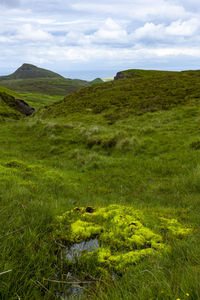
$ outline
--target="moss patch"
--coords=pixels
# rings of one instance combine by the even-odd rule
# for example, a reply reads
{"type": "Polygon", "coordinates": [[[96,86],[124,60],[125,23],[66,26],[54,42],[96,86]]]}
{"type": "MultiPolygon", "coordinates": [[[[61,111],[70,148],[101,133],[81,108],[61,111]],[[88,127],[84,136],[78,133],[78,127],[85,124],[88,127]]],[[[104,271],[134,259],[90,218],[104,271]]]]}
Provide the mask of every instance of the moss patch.
{"type": "Polygon", "coordinates": [[[136,264],[146,257],[164,252],[170,248],[166,242],[166,233],[176,236],[182,236],[188,234],[192,229],[186,228],[179,223],[176,219],[169,219],[158,216],[156,223],[154,222],[154,228],[150,228],[144,213],[131,207],[116,205],[111,205],[104,208],[82,207],[78,207],[66,212],[62,216],[56,217],[60,227],[57,231],[57,238],[61,239],[66,245],[69,245],[97,238],[101,246],[94,251],[83,253],[82,258],[87,265],[91,260],[97,268],[104,268],[120,272],[130,265],[136,264]]]}

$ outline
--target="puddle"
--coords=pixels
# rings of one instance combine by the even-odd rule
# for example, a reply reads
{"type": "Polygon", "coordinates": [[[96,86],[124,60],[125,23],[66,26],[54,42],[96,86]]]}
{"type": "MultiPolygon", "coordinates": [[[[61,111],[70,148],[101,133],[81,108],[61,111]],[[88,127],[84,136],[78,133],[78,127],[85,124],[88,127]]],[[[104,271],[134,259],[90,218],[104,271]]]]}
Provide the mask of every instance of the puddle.
{"type": "MultiPolygon", "coordinates": [[[[57,294],[60,298],[62,300],[74,300],[81,299],[84,294],[84,289],[88,287],[88,284],[83,286],[83,284],[78,284],[79,283],[75,284],[70,284],[63,285],[59,292],[57,294]]],[[[69,282],[74,281],[72,282],[79,281],[73,277],[72,273],[70,273],[69,272],[68,277],[69,282]]]]}
{"type": "Polygon", "coordinates": [[[93,240],[85,241],[84,241],[80,243],[76,243],[72,246],[69,248],[67,248],[64,250],[65,256],[69,261],[73,261],[74,259],[78,259],[82,254],[85,251],[89,252],[93,251],[98,248],[100,247],[100,245],[98,239],[91,239],[93,240]]]}
{"type": "MultiPolygon", "coordinates": [[[[84,290],[88,288],[89,287],[89,283],[81,283],[80,279],[76,277],[77,278],[74,277],[72,273],[68,273],[67,280],[67,281],[72,282],[77,282],[73,284],[63,284],[61,288],[58,292],[58,296],[63,300],[74,300],[81,299],[84,294],[84,290]]],[[[63,258],[66,259],[71,262],[78,260],[81,255],[86,251],[86,252],[90,252],[100,247],[100,243],[99,243],[98,239],[91,239],[91,240],[73,244],[71,247],[63,249],[63,258]]]]}

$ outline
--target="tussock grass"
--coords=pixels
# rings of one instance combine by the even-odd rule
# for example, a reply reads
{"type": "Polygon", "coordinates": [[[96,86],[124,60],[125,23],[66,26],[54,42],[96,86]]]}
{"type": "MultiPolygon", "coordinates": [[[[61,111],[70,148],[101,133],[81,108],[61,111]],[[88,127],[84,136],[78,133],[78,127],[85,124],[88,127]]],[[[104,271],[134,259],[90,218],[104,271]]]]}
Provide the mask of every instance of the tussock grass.
{"type": "MultiPolygon", "coordinates": [[[[58,273],[65,282],[69,269],[63,267],[60,257],[62,248],[55,239],[56,217],[77,206],[85,206],[106,207],[111,204],[119,204],[143,210],[147,217],[145,225],[151,228],[156,228],[156,216],[160,215],[165,218],[173,218],[194,229],[191,235],[182,239],[165,237],[172,250],[165,255],[147,258],[137,265],[129,267],[113,280],[106,277],[96,278],[94,285],[86,289],[83,299],[178,299],[200,299],[199,267],[200,263],[199,248],[200,244],[199,227],[200,229],[199,206],[200,179],[199,120],[200,108],[197,97],[194,102],[190,102],[186,105],[178,105],[169,110],[157,110],[153,112],[144,109],[147,113],[137,114],[129,112],[124,116],[116,119],[111,124],[105,117],[105,112],[97,114],[75,112],[69,113],[68,108],[60,113],[59,110],[53,112],[52,117],[48,114],[43,120],[40,113],[28,119],[3,121],[0,128],[0,299],[56,299],[61,285],[44,279],[56,280],[58,273]]],[[[93,265],[89,263],[81,274],[80,280],[85,281],[91,280],[93,265]]],[[[93,88],[105,95],[105,90],[116,83],[101,84],[104,90],[97,86],[93,88]]],[[[115,105],[108,110],[113,116],[116,112],[115,105]]],[[[198,74],[182,74],[188,78],[198,74]]],[[[85,90],[81,90],[84,99],[85,90]]]]}

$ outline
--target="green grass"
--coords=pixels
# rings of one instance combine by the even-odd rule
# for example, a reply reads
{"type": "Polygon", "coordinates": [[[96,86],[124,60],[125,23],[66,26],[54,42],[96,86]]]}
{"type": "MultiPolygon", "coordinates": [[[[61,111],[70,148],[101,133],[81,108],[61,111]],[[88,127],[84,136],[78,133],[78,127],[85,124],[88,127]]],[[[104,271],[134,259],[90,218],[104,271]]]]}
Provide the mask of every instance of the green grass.
{"type": "MultiPolygon", "coordinates": [[[[175,94],[167,109],[162,109],[149,97],[154,111],[149,107],[126,110],[122,105],[122,114],[118,113],[114,121],[105,116],[105,111],[95,114],[91,111],[81,112],[74,109],[73,102],[69,107],[60,104],[51,106],[51,110],[43,112],[44,120],[39,113],[25,120],[3,122],[0,128],[0,240],[0,299],[56,299],[61,285],[55,282],[46,281],[58,279],[67,280],[67,273],[72,270],[61,258],[62,248],[57,239],[57,217],[74,207],[93,206],[99,208],[114,204],[129,206],[144,213],[146,226],[156,229],[158,216],[177,219],[183,226],[193,228],[192,233],[184,238],[166,236],[165,242],[171,249],[166,254],[148,257],[139,263],[128,267],[114,279],[106,275],[98,278],[91,263],[81,266],[75,265],[73,271],[84,281],[97,279],[91,287],[86,288],[84,299],[161,299],[200,299],[200,256],[199,252],[200,240],[199,232],[200,226],[200,204],[199,200],[200,188],[200,125],[199,121],[200,109],[200,100],[190,95],[197,95],[198,87],[196,75],[186,75],[186,83],[181,79],[182,88],[174,84],[172,78],[169,83],[163,82],[163,86],[172,84],[172,89],[166,93],[166,102],[169,103],[168,93],[175,94]],[[188,101],[186,101],[186,85],[189,89],[190,76],[194,76],[192,86],[188,92],[188,101]],[[179,97],[176,106],[175,98],[183,88],[183,101],[179,97]],[[59,113],[58,106],[64,110],[59,113]],[[1,275],[1,272],[12,271],[1,275]]],[[[100,85],[74,93],[78,96],[83,93],[83,100],[77,100],[80,104],[86,101],[86,92],[96,91],[100,90],[100,85]]],[[[101,92],[104,93],[113,86],[117,83],[107,83],[101,85],[101,92]]],[[[116,87],[118,92],[125,85],[131,83],[123,79],[116,87]]],[[[159,85],[148,83],[149,94],[153,93],[159,85]]],[[[116,112],[115,105],[108,109],[113,118],[116,112]]],[[[147,89],[141,95],[141,99],[146,99],[147,89]]],[[[93,98],[96,104],[103,98],[93,98]]],[[[144,84],[134,81],[142,88],[144,84]]],[[[75,99],[73,94],[69,99],[75,99]]],[[[162,94],[160,89],[158,96],[162,94]]]]}
{"type": "Polygon", "coordinates": [[[91,81],[90,80],[90,85],[99,84],[103,83],[104,82],[101,78],[97,78],[95,79],[91,81]]]}
{"type": "MultiPolygon", "coordinates": [[[[8,95],[8,97],[13,97],[16,99],[20,99],[26,102],[27,103],[36,110],[45,106],[50,105],[56,102],[57,101],[61,101],[63,97],[61,96],[52,96],[43,94],[29,93],[17,93],[9,89],[2,86],[0,86],[0,95],[3,95],[2,98],[4,101],[1,100],[0,110],[0,114],[4,117],[14,116],[18,118],[19,118],[21,114],[17,112],[16,111],[16,110],[9,106],[6,99],[6,95],[8,95]]],[[[12,100],[10,103],[12,107],[12,100]]]]}
{"type": "Polygon", "coordinates": [[[54,104],[54,103],[62,100],[63,98],[62,96],[58,96],[54,95],[54,96],[43,94],[32,93],[28,92],[30,93],[20,93],[20,99],[22,99],[29,104],[29,105],[37,110],[45,106],[54,104]]]}
{"type": "Polygon", "coordinates": [[[8,88],[18,92],[26,92],[42,94],[49,95],[56,95],[65,96],[65,95],[73,92],[83,87],[88,86],[90,84],[86,81],[76,79],[54,78],[36,78],[34,79],[25,79],[5,80],[1,81],[1,85],[8,88]]]}
{"type": "Polygon", "coordinates": [[[0,86],[0,122],[4,121],[6,119],[4,118],[18,119],[23,115],[16,109],[14,101],[15,98],[18,98],[19,95],[16,93],[4,87],[0,86]]]}
{"type": "Polygon", "coordinates": [[[97,78],[92,81],[88,81],[76,79],[71,79],[65,78],[53,72],[44,69],[38,68],[32,65],[24,64],[17,71],[10,75],[0,77],[1,87],[1,92],[3,88],[4,91],[17,98],[25,101],[31,106],[37,110],[38,109],[45,106],[50,105],[63,99],[63,97],[76,91],[84,87],[99,84],[104,82],[99,78],[97,78]]]}
{"type": "Polygon", "coordinates": [[[130,78],[123,79],[105,83],[85,88],[65,97],[64,101],[56,104],[44,111],[43,115],[44,117],[53,116],[63,116],[69,113],[80,112],[88,113],[92,112],[96,114],[104,112],[105,118],[111,121],[133,114],[139,115],[148,112],[163,110],[167,110],[177,106],[177,105],[190,104],[194,103],[199,100],[200,90],[199,80],[200,78],[200,72],[181,72],[147,71],[140,71],[139,69],[138,74],[143,74],[140,76],[133,76],[130,78]]]}
{"type": "Polygon", "coordinates": [[[40,79],[25,79],[5,80],[1,81],[2,86],[1,89],[8,93],[9,90],[9,94],[17,98],[17,99],[21,99],[28,103],[29,105],[37,110],[38,109],[45,106],[50,105],[62,100],[65,95],[70,94],[83,87],[91,85],[86,81],[61,78],[44,78],[40,79]]]}
{"type": "Polygon", "coordinates": [[[1,86],[0,87],[0,92],[2,93],[3,92],[16,98],[20,98],[20,95],[17,93],[5,87],[1,86]]]}

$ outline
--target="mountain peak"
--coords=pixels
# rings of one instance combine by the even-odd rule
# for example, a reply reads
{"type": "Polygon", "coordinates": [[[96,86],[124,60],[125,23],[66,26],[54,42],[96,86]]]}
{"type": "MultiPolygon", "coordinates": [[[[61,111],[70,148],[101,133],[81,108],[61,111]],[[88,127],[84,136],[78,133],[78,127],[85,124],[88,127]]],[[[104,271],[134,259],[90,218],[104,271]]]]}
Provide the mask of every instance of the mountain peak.
{"type": "Polygon", "coordinates": [[[30,71],[33,70],[38,69],[38,67],[34,65],[26,63],[23,64],[17,69],[15,73],[18,72],[26,71],[30,71]]]}
{"type": "Polygon", "coordinates": [[[2,76],[0,77],[0,81],[3,80],[24,79],[43,78],[63,78],[62,76],[56,73],[49,70],[43,69],[31,64],[25,63],[24,63],[13,73],[10,75],[6,76],[2,76]]]}

